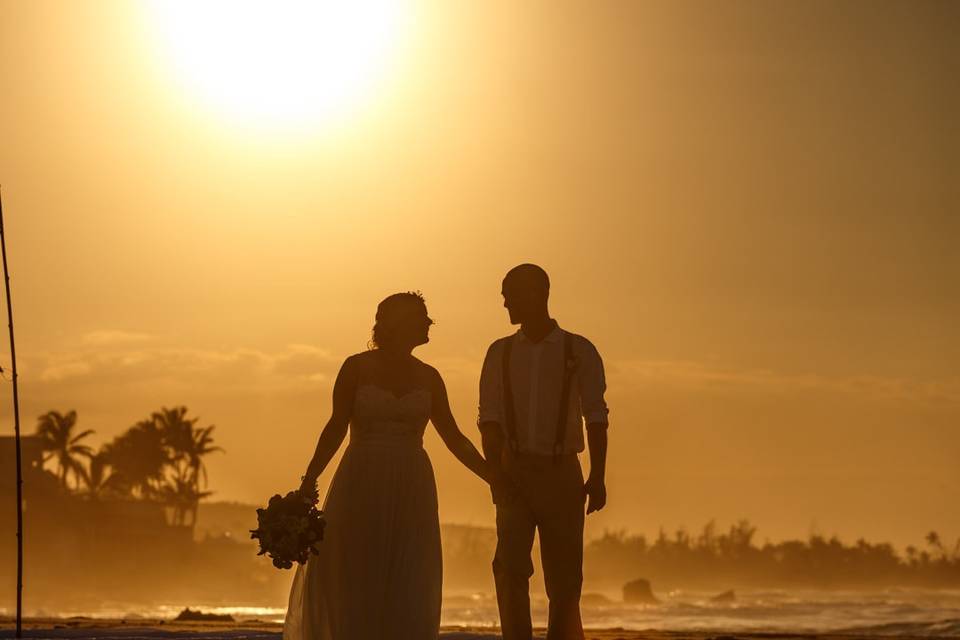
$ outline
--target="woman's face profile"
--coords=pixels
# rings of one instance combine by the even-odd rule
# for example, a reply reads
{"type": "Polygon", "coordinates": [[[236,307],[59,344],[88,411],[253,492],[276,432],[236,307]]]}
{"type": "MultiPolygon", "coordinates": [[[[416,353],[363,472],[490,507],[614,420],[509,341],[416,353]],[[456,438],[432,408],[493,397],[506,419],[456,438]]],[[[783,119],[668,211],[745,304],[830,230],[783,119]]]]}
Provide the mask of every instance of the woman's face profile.
{"type": "Polygon", "coordinates": [[[428,315],[426,308],[423,304],[411,302],[398,312],[397,327],[398,337],[404,342],[415,346],[429,343],[429,328],[434,322],[428,315]]]}

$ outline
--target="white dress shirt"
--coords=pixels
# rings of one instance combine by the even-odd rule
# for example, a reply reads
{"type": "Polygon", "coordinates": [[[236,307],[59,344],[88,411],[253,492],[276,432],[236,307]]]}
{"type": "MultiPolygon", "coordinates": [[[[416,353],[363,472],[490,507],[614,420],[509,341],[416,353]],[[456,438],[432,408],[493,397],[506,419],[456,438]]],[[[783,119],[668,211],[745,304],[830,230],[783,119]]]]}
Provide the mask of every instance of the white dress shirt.
{"type": "MultiPolygon", "coordinates": [[[[513,335],[495,341],[489,348],[483,365],[480,384],[479,422],[497,422],[506,434],[503,385],[503,354],[506,341],[512,341],[510,357],[510,378],[513,397],[517,443],[520,451],[552,456],[556,439],[565,366],[563,359],[565,331],[558,326],[540,342],[532,342],[520,329],[513,335]]],[[[570,382],[566,426],[561,453],[580,452],[584,450],[583,424],[607,424],[608,411],[603,395],[606,388],[602,361],[594,345],[582,336],[572,334],[571,352],[575,365],[570,382]]]]}

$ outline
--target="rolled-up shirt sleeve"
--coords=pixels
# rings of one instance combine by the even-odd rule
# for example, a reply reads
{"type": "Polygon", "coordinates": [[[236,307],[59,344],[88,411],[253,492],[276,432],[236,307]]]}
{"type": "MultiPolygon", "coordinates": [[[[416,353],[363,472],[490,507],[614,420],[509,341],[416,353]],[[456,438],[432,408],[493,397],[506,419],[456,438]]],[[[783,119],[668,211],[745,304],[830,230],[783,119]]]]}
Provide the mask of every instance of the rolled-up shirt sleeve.
{"type": "Polygon", "coordinates": [[[478,425],[487,422],[493,422],[503,426],[503,397],[501,388],[502,380],[501,364],[502,352],[502,341],[495,341],[488,349],[483,365],[481,373],[479,395],[479,410],[478,425]]]}
{"type": "Polygon", "coordinates": [[[581,403],[581,412],[587,425],[596,424],[608,425],[608,409],[604,397],[606,387],[604,370],[602,360],[596,348],[588,340],[583,339],[581,360],[578,373],[581,403]]]}

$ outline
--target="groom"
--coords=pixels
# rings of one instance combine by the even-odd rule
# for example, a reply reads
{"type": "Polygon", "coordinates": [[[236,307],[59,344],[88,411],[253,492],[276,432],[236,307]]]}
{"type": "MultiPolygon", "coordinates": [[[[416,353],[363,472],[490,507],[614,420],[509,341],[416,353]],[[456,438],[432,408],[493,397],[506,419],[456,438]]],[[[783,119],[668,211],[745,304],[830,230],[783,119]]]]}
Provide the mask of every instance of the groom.
{"type": "Polygon", "coordinates": [[[584,502],[588,513],[602,509],[607,499],[604,480],[607,439],[607,408],[603,397],[605,385],[602,361],[595,347],[584,337],[563,331],[548,313],[549,277],[541,267],[525,263],[510,270],[502,282],[502,295],[512,324],[520,324],[520,331],[492,343],[487,353],[481,374],[479,420],[485,457],[495,470],[492,483],[498,539],[493,566],[503,640],[530,640],[532,636],[528,579],[534,574],[531,553],[535,530],[539,530],[542,566],[549,603],[548,640],[581,640],[583,636],[579,605],[582,577],[584,502]],[[585,418],[591,471],[585,484],[577,454],[584,450],[583,424],[585,418]]]}

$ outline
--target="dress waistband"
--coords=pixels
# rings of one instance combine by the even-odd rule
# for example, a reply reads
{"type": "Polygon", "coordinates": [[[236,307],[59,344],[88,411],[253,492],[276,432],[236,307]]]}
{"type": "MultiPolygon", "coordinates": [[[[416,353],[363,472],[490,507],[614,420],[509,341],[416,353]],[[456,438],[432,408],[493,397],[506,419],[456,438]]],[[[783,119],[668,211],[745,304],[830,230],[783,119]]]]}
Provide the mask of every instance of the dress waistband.
{"type": "Polygon", "coordinates": [[[351,435],[348,446],[348,448],[361,449],[393,449],[405,451],[419,451],[423,450],[423,439],[418,435],[410,434],[409,436],[405,435],[378,435],[374,436],[370,435],[362,436],[351,435]]]}
{"type": "Polygon", "coordinates": [[[570,460],[579,458],[577,452],[566,452],[555,455],[557,456],[546,454],[534,453],[523,451],[507,451],[505,455],[513,458],[517,460],[536,462],[547,461],[553,461],[555,458],[561,460],[570,460]]]}

